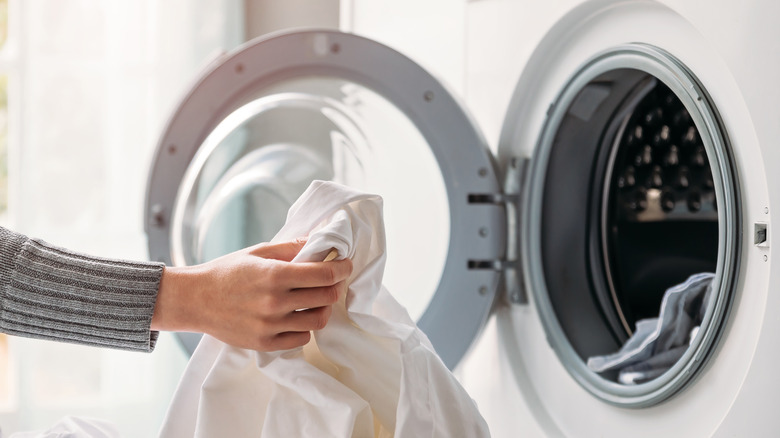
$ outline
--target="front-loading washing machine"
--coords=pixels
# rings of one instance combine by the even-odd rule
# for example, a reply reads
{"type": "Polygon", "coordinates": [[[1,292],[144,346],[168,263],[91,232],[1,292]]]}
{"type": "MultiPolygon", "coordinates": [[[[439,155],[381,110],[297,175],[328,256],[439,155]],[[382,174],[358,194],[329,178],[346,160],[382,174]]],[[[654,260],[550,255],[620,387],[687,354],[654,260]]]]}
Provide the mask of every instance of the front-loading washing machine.
{"type": "MultiPolygon", "coordinates": [[[[275,35],[251,42],[214,63],[185,97],[163,133],[149,180],[146,215],[151,258],[175,264],[194,264],[272,237],[283,222],[287,209],[312,179],[330,179],[383,195],[389,244],[386,284],[418,321],[450,368],[462,361],[464,387],[471,391],[496,436],[771,436],[777,422],[771,408],[780,398],[773,366],[780,353],[773,291],[772,218],[777,155],[770,142],[780,134],[772,109],[780,94],[771,76],[780,61],[771,49],[777,40],[770,3],[697,5],[692,2],[592,1],[563,6],[521,70],[505,113],[497,155],[493,155],[470,113],[440,82],[401,53],[369,39],[343,32],[314,30],[275,35]],[[587,358],[616,351],[632,334],[637,321],[657,315],[664,290],[697,272],[715,272],[711,294],[702,305],[702,322],[682,357],[661,375],[633,384],[620,383],[613,373],[595,373],[586,366],[587,358]],[[495,315],[494,334],[478,337],[490,315],[495,315]]],[[[522,37],[522,31],[507,26],[500,53],[512,56],[512,36],[522,37]]],[[[478,71],[506,66],[501,56],[492,56],[478,71]]],[[[496,17],[512,2],[495,2],[496,17]]]]}

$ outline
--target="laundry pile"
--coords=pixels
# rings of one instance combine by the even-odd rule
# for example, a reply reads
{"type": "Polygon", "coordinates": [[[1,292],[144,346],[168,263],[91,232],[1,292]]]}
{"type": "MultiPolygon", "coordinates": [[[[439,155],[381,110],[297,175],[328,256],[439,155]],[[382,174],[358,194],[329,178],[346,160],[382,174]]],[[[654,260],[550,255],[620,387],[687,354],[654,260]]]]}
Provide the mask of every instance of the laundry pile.
{"type": "Polygon", "coordinates": [[[637,384],[651,380],[661,375],[671,367],[681,358],[696,335],[703,318],[712,291],[713,273],[701,273],[690,276],[685,282],[666,289],[658,318],[643,319],[637,322],[635,331],[618,352],[603,356],[590,357],[587,363],[588,367],[595,372],[618,371],[618,382],[625,384],[637,384]]]}
{"type": "Polygon", "coordinates": [[[293,262],[321,261],[335,248],[339,258],[352,258],[353,266],[347,294],[336,303],[327,326],[314,334],[312,341],[304,347],[280,352],[258,352],[234,348],[208,336],[204,336],[186,369],[162,428],[161,437],[448,437],[465,436],[478,438],[489,436],[488,428],[472,400],[435,353],[429,341],[406,312],[381,284],[385,261],[385,243],[381,198],[328,182],[314,182],[291,208],[286,223],[273,241],[284,241],[307,235],[309,240],[293,262]]]}

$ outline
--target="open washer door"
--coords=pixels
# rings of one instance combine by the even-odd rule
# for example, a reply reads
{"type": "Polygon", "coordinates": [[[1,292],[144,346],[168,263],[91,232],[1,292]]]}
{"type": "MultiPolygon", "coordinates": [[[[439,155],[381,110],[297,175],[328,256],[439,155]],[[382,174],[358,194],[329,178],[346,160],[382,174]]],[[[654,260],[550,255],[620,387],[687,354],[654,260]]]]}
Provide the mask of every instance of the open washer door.
{"type": "MultiPolygon", "coordinates": [[[[213,64],[190,90],[170,120],[159,143],[147,185],[146,224],[151,259],[175,265],[196,264],[272,238],[284,222],[287,210],[313,179],[332,180],[384,196],[388,252],[385,285],[417,320],[446,364],[453,369],[478,334],[489,314],[500,275],[491,262],[502,258],[506,247],[506,218],[504,207],[480,195],[500,192],[490,151],[467,113],[434,77],[404,55],[366,38],[340,32],[314,30],[274,35],[251,42],[213,64]]],[[[192,352],[199,337],[182,335],[185,346],[192,352]]]]}

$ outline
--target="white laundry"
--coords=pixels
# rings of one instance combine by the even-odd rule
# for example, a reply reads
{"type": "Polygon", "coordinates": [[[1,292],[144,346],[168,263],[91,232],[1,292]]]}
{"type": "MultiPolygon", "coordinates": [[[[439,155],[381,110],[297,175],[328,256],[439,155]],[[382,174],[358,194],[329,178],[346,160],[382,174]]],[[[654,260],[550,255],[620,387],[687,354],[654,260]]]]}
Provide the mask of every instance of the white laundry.
{"type": "Polygon", "coordinates": [[[640,320],[636,324],[636,330],[619,351],[609,355],[590,357],[587,363],[589,368],[596,372],[619,370],[618,381],[625,384],[641,383],[659,376],[674,365],[685,352],[689,344],[695,336],[702,321],[711,293],[714,273],[700,273],[690,276],[685,282],[667,289],[662,300],[659,317],[640,320]]]}
{"type": "Polygon", "coordinates": [[[381,198],[332,183],[315,181],[291,208],[285,225],[272,241],[284,241],[308,234],[309,240],[294,262],[323,260],[334,247],[341,258],[349,257],[354,261],[347,294],[335,305],[328,326],[314,334],[312,342],[301,348],[279,352],[261,353],[231,347],[209,336],[204,336],[185,371],[161,431],[161,437],[394,437],[489,437],[488,428],[472,400],[435,353],[427,337],[418,329],[405,310],[381,284],[385,261],[385,243],[381,198]]]}
{"type": "MultiPolygon", "coordinates": [[[[67,416],[62,418],[55,424],[47,430],[13,433],[7,438],[120,438],[119,432],[114,425],[106,421],[92,418],[67,416]]],[[[4,435],[0,434],[0,438],[4,435]]]]}

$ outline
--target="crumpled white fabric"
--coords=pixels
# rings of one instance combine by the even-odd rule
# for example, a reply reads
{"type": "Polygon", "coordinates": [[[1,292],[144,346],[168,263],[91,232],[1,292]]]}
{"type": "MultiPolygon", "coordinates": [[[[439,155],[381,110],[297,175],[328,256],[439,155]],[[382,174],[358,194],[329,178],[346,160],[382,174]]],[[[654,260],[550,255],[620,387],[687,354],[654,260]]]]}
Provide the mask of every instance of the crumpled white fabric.
{"type": "Polygon", "coordinates": [[[335,247],[340,257],[354,260],[347,295],[334,305],[332,316],[324,329],[314,333],[313,340],[304,347],[280,352],[261,353],[231,347],[209,336],[204,336],[189,363],[172,402],[161,432],[162,437],[432,437],[489,437],[488,428],[472,400],[435,353],[427,337],[418,329],[405,310],[381,284],[385,261],[385,243],[381,198],[329,182],[315,181],[291,208],[285,225],[272,241],[286,241],[308,234],[309,240],[294,261],[321,261],[335,247]]]}
{"type": "MultiPolygon", "coordinates": [[[[67,416],[62,418],[49,429],[40,431],[18,432],[12,434],[7,438],[119,438],[120,434],[115,425],[106,421],[97,419],[82,417],[67,416]]],[[[0,438],[2,438],[2,433],[0,433],[0,438]]]]}
{"type": "Polygon", "coordinates": [[[687,280],[666,290],[664,294],[658,318],[650,318],[637,321],[635,331],[618,352],[602,356],[590,357],[587,362],[588,367],[595,372],[618,370],[618,382],[626,384],[633,384],[647,381],[659,376],[674,365],[685,352],[697,333],[703,318],[712,289],[712,285],[715,275],[711,273],[699,273],[690,276],[687,280]]]}

